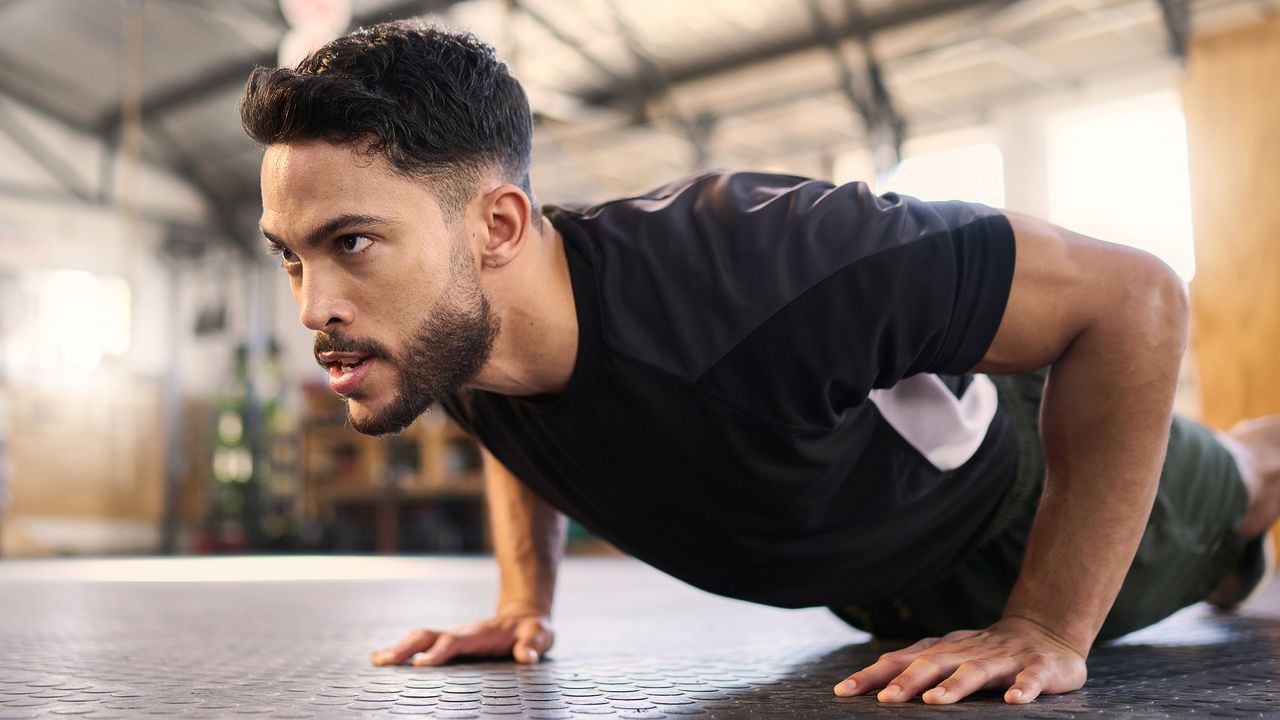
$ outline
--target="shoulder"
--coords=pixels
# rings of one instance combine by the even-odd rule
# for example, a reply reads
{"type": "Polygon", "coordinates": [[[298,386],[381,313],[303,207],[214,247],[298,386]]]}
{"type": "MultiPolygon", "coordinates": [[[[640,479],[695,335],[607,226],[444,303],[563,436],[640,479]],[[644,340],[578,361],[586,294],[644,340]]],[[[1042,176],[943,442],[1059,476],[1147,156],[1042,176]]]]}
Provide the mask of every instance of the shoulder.
{"type": "Polygon", "coordinates": [[[989,207],[963,202],[926,202],[893,193],[876,195],[866,183],[854,182],[838,185],[825,180],[765,172],[716,170],[682,178],[644,192],[591,205],[550,206],[549,213],[557,227],[568,223],[584,231],[592,250],[643,255],[660,253],[667,259],[672,252],[699,258],[733,253],[747,263],[755,252],[770,254],[783,244],[799,251],[787,260],[824,267],[831,262],[850,261],[881,250],[961,227],[999,214],[989,207]]]}
{"type": "Polygon", "coordinates": [[[640,193],[611,199],[594,204],[569,204],[548,206],[553,221],[577,223],[598,232],[624,222],[622,237],[635,238],[638,231],[649,229],[649,225],[691,229],[687,223],[697,218],[736,222],[743,214],[770,209],[769,205],[781,199],[795,200],[795,194],[817,196],[833,187],[829,182],[796,176],[761,172],[715,170],[680,178],[640,193]]]}
{"type": "Polygon", "coordinates": [[[568,241],[579,246],[593,266],[606,342],[612,349],[672,375],[694,380],[769,317],[834,273],[887,249],[949,231],[982,212],[981,207],[960,203],[926,203],[896,194],[876,195],[863,183],[836,184],[823,180],[762,172],[714,171],[686,177],[642,193],[589,206],[550,207],[548,215],[568,241]]]}

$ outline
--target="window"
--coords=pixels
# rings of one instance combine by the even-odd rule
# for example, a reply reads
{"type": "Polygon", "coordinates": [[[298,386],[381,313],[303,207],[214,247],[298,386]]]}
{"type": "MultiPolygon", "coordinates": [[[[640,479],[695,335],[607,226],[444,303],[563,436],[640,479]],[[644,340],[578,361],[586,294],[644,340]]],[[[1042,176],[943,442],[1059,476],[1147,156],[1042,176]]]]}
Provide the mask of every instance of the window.
{"type": "Polygon", "coordinates": [[[1178,98],[1172,91],[1064,112],[1051,118],[1048,125],[1050,222],[1107,241],[1131,245],[1158,256],[1189,282],[1195,269],[1185,124],[1178,98]]]}
{"type": "Polygon", "coordinates": [[[893,192],[926,200],[960,200],[980,203],[999,208],[1005,205],[1003,155],[996,145],[984,142],[957,146],[946,142],[947,138],[927,138],[919,141],[909,141],[904,149],[906,156],[896,170],[883,182],[869,180],[874,175],[869,154],[864,150],[845,154],[837,158],[834,171],[838,183],[859,179],[868,181],[877,194],[893,192]]]}
{"type": "Polygon", "coordinates": [[[1005,195],[1002,152],[993,144],[979,144],[906,157],[886,182],[877,184],[877,192],[894,192],[927,200],[960,200],[985,204],[997,208],[1004,207],[1005,195]]]}
{"type": "Polygon", "coordinates": [[[32,345],[34,369],[49,371],[64,369],[93,370],[100,366],[103,356],[122,356],[129,350],[131,331],[131,298],[129,284],[119,277],[101,276],[78,270],[60,270],[40,275],[37,284],[36,321],[34,325],[35,341],[32,345]]]}

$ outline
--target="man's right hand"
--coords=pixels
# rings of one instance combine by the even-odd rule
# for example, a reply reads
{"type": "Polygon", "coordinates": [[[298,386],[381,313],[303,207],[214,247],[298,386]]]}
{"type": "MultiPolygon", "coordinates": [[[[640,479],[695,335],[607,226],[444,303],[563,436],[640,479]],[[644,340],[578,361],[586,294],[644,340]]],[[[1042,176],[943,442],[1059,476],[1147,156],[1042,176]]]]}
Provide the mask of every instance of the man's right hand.
{"type": "Polygon", "coordinates": [[[512,658],[518,662],[528,664],[535,663],[553,646],[554,636],[548,617],[539,615],[504,615],[443,631],[424,629],[413,630],[395,646],[372,652],[372,660],[375,665],[399,665],[412,658],[413,666],[434,666],[443,664],[456,657],[512,658]]]}

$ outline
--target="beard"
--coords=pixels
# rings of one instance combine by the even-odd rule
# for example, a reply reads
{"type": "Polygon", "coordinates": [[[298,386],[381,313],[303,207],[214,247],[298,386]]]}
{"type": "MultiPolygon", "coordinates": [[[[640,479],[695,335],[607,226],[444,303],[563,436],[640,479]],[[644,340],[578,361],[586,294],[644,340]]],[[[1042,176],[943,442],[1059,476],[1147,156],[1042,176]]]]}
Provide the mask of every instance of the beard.
{"type": "Polygon", "coordinates": [[[381,410],[369,412],[359,419],[351,414],[350,398],[346,398],[348,423],[359,432],[368,436],[401,432],[442,397],[455,393],[475,378],[488,360],[498,333],[498,323],[479,284],[478,271],[455,258],[451,284],[427,316],[407,338],[402,350],[393,354],[385,345],[372,340],[345,339],[330,333],[317,332],[314,345],[316,355],[329,351],[368,353],[388,364],[398,379],[395,395],[381,410]]]}

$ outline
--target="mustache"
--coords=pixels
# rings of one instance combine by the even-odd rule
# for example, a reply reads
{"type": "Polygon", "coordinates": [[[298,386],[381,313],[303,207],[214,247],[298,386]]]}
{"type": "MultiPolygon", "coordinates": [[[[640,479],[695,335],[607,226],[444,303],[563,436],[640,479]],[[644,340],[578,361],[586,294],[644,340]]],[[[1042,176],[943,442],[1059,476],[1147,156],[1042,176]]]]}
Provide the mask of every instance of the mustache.
{"type": "Polygon", "coordinates": [[[319,355],[325,352],[350,352],[382,357],[390,359],[391,355],[389,351],[383,344],[371,339],[347,338],[332,333],[316,332],[313,345],[313,354],[317,362],[324,368],[325,364],[320,360],[319,355]]]}

